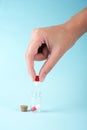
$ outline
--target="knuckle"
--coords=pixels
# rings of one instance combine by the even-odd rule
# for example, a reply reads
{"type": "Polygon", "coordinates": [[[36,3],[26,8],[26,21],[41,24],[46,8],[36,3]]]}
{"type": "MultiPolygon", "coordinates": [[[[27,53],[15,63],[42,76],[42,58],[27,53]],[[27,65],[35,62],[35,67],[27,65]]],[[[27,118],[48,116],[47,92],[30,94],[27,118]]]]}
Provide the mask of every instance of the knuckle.
{"type": "Polygon", "coordinates": [[[33,41],[37,41],[40,42],[44,39],[45,33],[43,28],[36,28],[35,30],[34,28],[31,34],[31,38],[33,41]]]}
{"type": "Polygon", "coordinates": [[[35,37],[39,37],[40,33],[41,33],[41,29],[39,28],[35,28],[37,29],[33,29],[32,33],[35,37]]]}
{"type": "Polygon", "coordinates": [[[36,34],[40,31],[40,28],[35,28],[34,30],[33,28],[33,33],[37,33],[36,34]]]}

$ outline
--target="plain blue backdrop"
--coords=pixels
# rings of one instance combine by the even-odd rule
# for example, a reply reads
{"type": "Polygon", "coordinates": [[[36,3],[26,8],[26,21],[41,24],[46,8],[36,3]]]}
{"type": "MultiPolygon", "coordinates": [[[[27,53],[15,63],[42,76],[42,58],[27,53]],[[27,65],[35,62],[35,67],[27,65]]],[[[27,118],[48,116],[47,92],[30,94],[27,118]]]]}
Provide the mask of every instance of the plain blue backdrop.
{"type": "MultiPolygon", "coordinates": [[[[86,108],[87,110],[87,32],[76,42],[75,46],[68,51],[60,60],[56,65],[52,71],[50,72],[45,80],[41,85],[43,90],[42,99],[42,113],[33,113],[29,112],[25,113],[20,112],[20,104],[25,104],[30,105],[31,99],[31,93],[33,84],[28,74],[25,59],[25,54],[30,38],[31,31],[35,28],[55,25],[63,23],[69,19],[78,12],[87,6],[87,0],[43,0],[45,1],[39,0],[0,0],[0,130],[41,130],[87,130],[87,113],[86,108]]],[[[38,72],[43,62],[35,62],[35,68],[37,72],[38,72]]]]}

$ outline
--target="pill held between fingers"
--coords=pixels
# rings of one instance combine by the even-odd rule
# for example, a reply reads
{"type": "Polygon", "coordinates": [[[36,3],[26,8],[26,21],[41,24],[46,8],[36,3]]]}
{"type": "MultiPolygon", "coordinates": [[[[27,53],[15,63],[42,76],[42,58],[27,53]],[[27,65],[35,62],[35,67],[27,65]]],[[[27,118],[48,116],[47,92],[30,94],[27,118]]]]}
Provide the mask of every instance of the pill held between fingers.
{"type": "Polygon", "coordinates": [[[39,77],[38,74],[35,78],[35,81],[39,81],[39,77]]]}

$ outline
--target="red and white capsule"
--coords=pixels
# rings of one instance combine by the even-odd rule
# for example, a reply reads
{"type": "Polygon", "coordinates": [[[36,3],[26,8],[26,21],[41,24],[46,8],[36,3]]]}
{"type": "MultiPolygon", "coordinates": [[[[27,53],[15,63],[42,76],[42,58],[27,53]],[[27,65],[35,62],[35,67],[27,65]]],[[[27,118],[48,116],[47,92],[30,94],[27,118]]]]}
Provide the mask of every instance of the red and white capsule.
{"type": "Polygon", "coordinates": [[[40,80],[38,75],[36,75],[35,80],[35,81],[39,82],[39,80],[40,80]]]}
{"type": "Polygon", "coordinates": [[[36,104],[38,105],[31,107],[31,111],[33,112],[39,109],[40,108],[40,104],[36,104]]]}
{"type": "Polygon", "coordinates": [[[35,86],[38,86],[38,84],[40,81],[39,77],[40,76],[36,75],[35,80],[35,86]]]}

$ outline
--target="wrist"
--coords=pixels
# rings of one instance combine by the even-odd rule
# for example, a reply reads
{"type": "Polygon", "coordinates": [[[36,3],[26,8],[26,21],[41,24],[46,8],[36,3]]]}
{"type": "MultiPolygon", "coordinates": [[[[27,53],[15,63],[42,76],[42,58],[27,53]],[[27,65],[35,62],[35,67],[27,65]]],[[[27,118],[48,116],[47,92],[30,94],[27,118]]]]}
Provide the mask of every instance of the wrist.
{"type": "Polygon", "coordinates": [[[86,8],[74,16],[67,22],[66,21],[65,25],[67,29],[67,31],[68,29],[70,33],[71,32],[73,37],[74,37],[76,41],[81,35],[83,35],[86,31],[87,33],[87,8],[86,8]]]}

